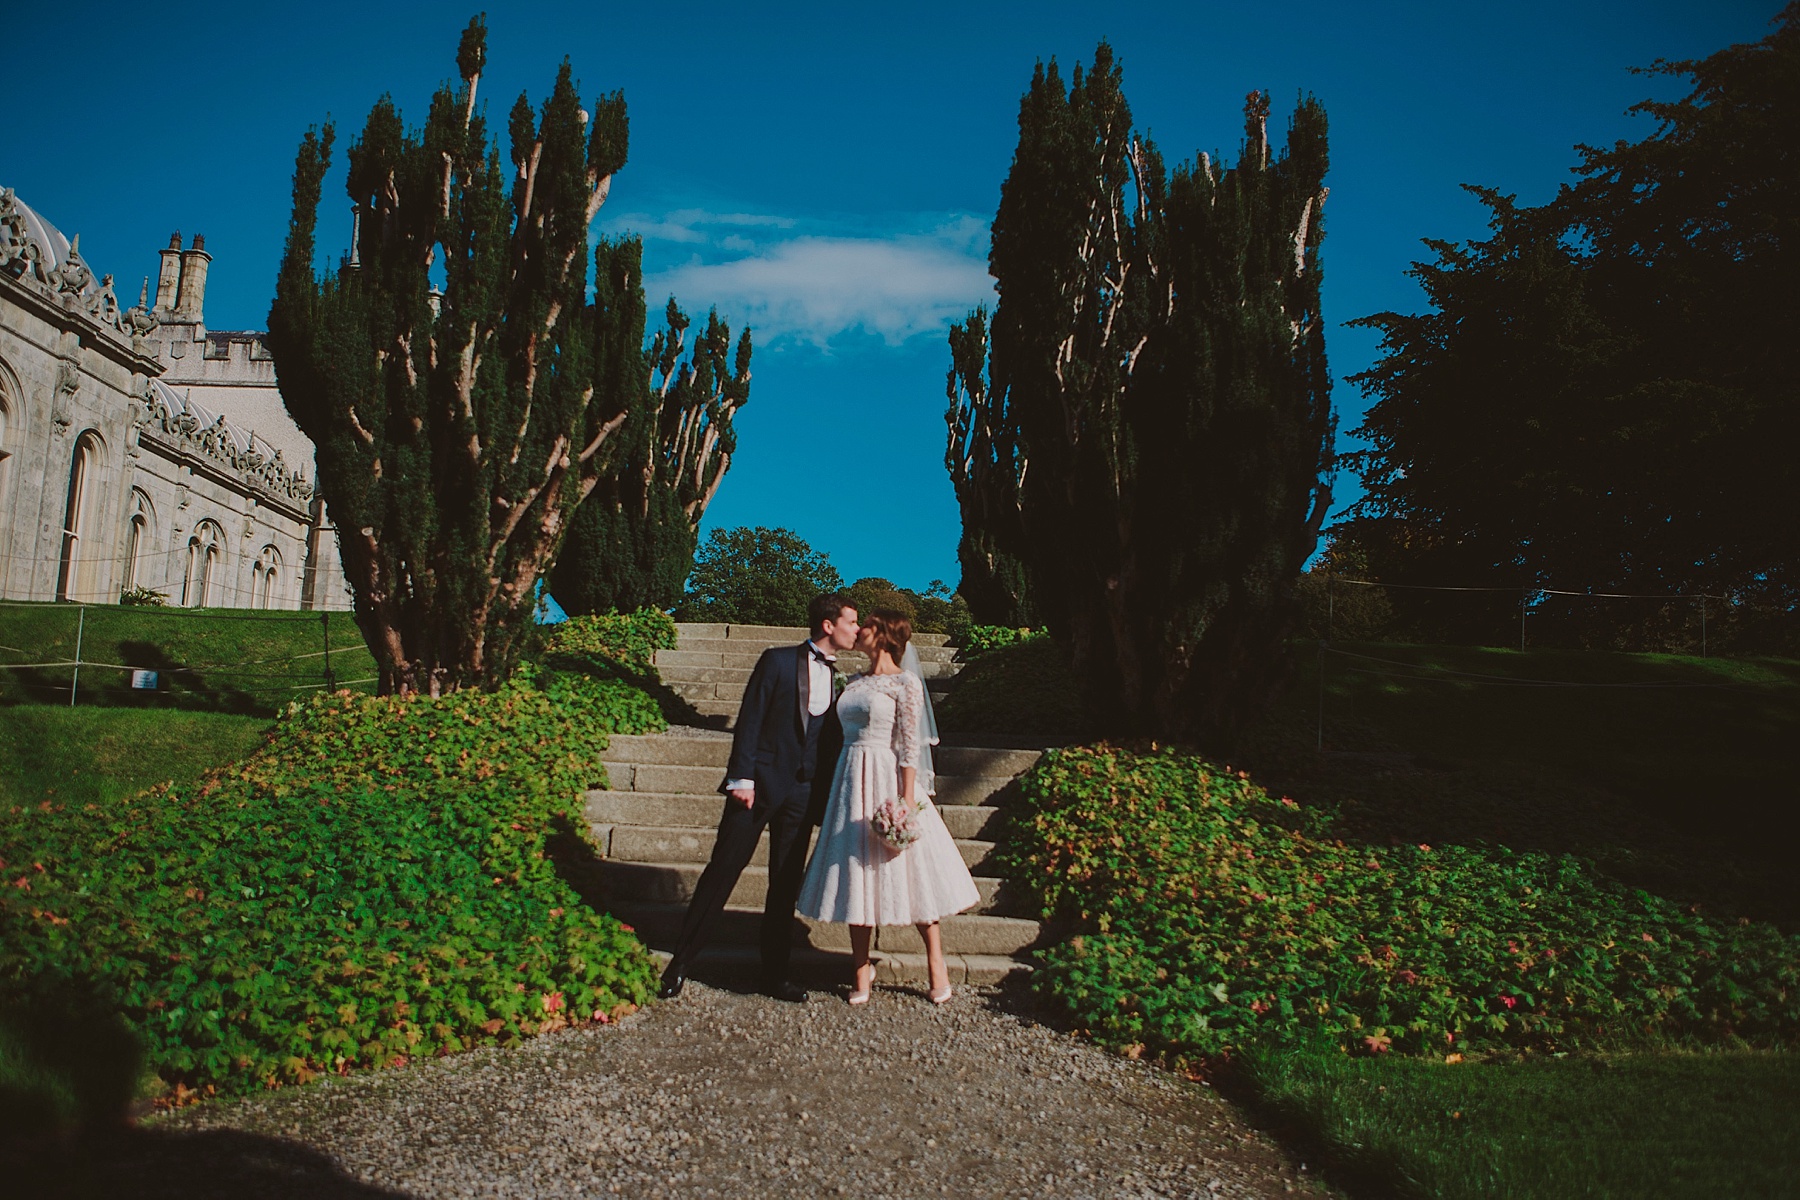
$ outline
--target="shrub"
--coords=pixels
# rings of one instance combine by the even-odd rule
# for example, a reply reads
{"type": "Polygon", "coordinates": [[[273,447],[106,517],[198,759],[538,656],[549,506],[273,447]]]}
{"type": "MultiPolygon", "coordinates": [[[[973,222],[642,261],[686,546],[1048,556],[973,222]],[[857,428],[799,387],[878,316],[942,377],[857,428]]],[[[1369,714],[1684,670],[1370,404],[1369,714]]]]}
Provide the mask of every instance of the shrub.
{"type": "Polygon", "coordinates": [[[999,733],[1074,739],[1090,732],[1092,724],[1061,646],[1049,638],[1033,635],[982,654],[957,676],[955,686],[936,711],[941,729],[961,733],[999,733]]]}
{"type": "Polygon", "coordinates": [[[654,672],[654,658],[657,650],[674,648],[677,640],[676,624],[668,614],[652,608],[644,608],[629,614],[601,614],[573,617],[554,627],[547,640],[546,653],[552,656],[577,657],[633,675],[646,675],[654,672]]]}
{"type": "Polygon", "coordinates": [[[1606,880],[1578,859],[1483,848],[1351,845],[1331,838],[1323,819],[1266,793],[1243,774],[1167,748],[1134,751],[1104,746],[1048,752],[1027,777],[1002,857],[1005,873],[1049,914],[1079,919],[1082,933],[1047,951],[1035,980],[1105,1042],[1204,1055],[1244,1046],[1331,1042],[1350,1050],[1446,1054],[1506,1047],[1548,1049],[1638,1041],[1733,1041],[1784,1045],[1800,1038],[1800,940],[1765,924],[1718,922],[1606,880]]]}
{"type": "Polygon", "coordinates": [[[959,639],[959,656],[966,662],[970,662],[994,650],[1018,644],[1025,641],[1046,636],[1046,631],[1020,627],[984,625],[969,625],[959,639]]]}
{"type": "Polygon", "coordinates": [[[579,1021],[607,1019],[646,998],[656,975],[628,928],[585,906],[548,857],[547,844],[582,828],[582,790],[604,774],[599,759],[609,733],[659,729],[662,720],[650,698],[626,684],[527,668],[495,693],[466,689],[440,700],[336,694],[291,707],[264,750],[189,787],[164,785],[117,804],[15,806],[0,827],[0,1007],[25,1010],[47,986],[101,994],[141,1042],[147,1064],[179,1100],[191,1092],[234,1093],[527,1036],[579,1021]]]}
{"type": "Polygon", "coordinates": [[[805,626],[808,603],[818,594],[841,589],[843,580],[824,553],[813,550],[798,534],[784,528],[742,527],[711,531],[696,556],[686,595],[675,614],[682,621],[805,626]]]}

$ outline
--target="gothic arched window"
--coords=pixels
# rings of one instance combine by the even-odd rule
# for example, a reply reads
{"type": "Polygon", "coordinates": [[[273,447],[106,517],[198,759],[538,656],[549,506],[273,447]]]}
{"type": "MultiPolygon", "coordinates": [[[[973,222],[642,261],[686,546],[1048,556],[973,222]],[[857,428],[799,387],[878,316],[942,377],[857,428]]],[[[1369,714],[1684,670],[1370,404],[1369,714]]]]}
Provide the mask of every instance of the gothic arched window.
{"type": "Polygon", "coordinates": [[[153,543],[152,525],[153,511],[147,496],[143,491],[133,488],[131,496],[125,555],[122,566],[121,591],[129,591],[141,585],[144,578],[142,564],[153,543]]]}
{"type": "Polygon", "coordinates": [[[252,607],[265,609],[280,607],[281,557],[277,548],[271,543],[262,549],[252,570],[252,607]]]}
{"type": "Polygon", "coordinates": [[[181,601],[182,606],[195,607],[211,606],[215,601],[215,592],[221,571],[224,539],[221,528],[212,520],[203,520],[195,529],[188,542],[181,601]]]}
{"type": "Polygon", "coordinates": [[[93,519],[94,496],[98,472],[100,444],[97,434],[89,430],[78,437],[71,461],[63,527],[57,598],[61,600],[82,599],[87,591],[84,566],[88,548],[84,543],[93,519]]]}
{"type": "Polygon", "coordinates": [[[9,466],[12,453],[9,438],[9,425],[13,417],[6,373],[0,369],[0,511],[4,511],[8,496],[9,466]]]}

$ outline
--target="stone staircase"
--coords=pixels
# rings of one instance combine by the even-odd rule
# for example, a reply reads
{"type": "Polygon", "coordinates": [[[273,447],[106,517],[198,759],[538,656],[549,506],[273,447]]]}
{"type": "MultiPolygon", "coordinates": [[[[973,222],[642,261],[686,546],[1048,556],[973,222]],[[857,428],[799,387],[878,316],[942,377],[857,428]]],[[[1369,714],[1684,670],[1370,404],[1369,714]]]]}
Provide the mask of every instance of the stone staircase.
{"type": "MultiPolygon", "coordinates": [[[[654,950],[671,947],[690,897],[711,851],[724,800],[718,789],[728,762],[731,725],[756,658],[770,646],[797,645],[806,635],[801,628],[684,623],[675,649],[657,652],[661,680],[717,727],[672,727],[666,734],[612,737],[606,763],[610,787],[589,792],[585,812],[602,855],[599,871],[611,911],[633,926],[654,950]]],[[[1036,761],[1038,750],[955,745],[936,747],[937,804],[983,896],[976,909],[944,920],[942,935],[953,982],[992,983],[1028,968],[1022,955],[1047,937],[1043,923],[1017,914],[989,865],[1000,806],[1012,782],[1036,761]]],[[[713,945],[699,963],[754,965],[766,879],[767,834],[711,934],[713,945]]],[[[795,918],[795,971],[803,978],[837,982],[848,978],[848,929],[795,918]]],[[[880,929],[875,936],[879,978],[889,982],[924,982],[924,949],[915,928],[880,929]]],[[[930,689],[939,697],[960,667],[942,634],[915,638],[930,689]]],[[[842,670],[860,669],[856,656],[840,656],[842,670]]]]}

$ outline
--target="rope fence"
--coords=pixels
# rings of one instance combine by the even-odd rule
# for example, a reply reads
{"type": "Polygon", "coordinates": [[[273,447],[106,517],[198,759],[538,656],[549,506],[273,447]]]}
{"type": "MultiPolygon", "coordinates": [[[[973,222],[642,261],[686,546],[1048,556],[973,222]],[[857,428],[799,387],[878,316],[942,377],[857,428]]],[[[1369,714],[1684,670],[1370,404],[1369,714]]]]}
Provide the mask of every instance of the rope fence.
{"type": "Polygon", "coordinates": [[[123,555],[78,553],[72,566],[57,556],[30,555],[0,551],[0,579],[14,600],[30,602],[67,602],[100,605],[117,603],[126,587],[140,587],[163,594],[168,608],[198,607],[301,612],[301,599],[310,572],[311,609],[345,611],[351,607],[348,576],[335,559],[307,570],[305,564],[276,559],[277,587],[265,600],[259,575],[263,542],[258,538],[242,543],[255,549],[235,551],[222,537],[219,557],[204,570],[205,579],[189,575],[189,547],[183,545],[162,549],[140,548],[127,571],[123,555]],[[95,574],[110,578],[105,587],[91,581],[95,574]],[[183,597],[186,590],[206,594],[183,597]]]}
{"type": "Polygon", "coordinates": [[[364,687],[378,682],[373,661],[353,620],[348,613],[178,608],[113,604],[97,605],[0,600],[0,627],[13,635],[0,642],[0,703],[26,701],[155,704],[247,711],[275,709],[300,692],[364,687]]]}
{"type": "Polygon", "coordinates": [[[1383,582],[1324,574],[1326,638],[1337,636],[1337,589],[1341,587],[1405,592],[1486,595],[1497,598],[1507,595],[1517,596],[1519,650],[1526,650],[1531,619],[1569,621],[1569,612],[1552,613],[1550,606],[1557,599],[1576,601],[1640,601],[1668,605],[1693,605],[1692,612],[1698,621],[1697,635],[1689,632],[1690,645],[1704,659],[1712,650],[1709,621],[1718,614],[1730,614],[1738,600],[1732,596],[1700,592],[1670,593],[1631,593],[1567,589],[1533,585],[1456,586],[1383,582]]]}

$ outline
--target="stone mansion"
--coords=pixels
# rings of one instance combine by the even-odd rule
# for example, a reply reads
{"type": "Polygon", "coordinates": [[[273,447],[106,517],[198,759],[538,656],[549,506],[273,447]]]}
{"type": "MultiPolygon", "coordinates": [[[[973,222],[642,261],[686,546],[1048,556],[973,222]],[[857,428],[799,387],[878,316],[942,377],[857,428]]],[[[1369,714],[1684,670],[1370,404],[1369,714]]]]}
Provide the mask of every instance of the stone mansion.
{"type": "Polygon", "coordinates": [[[185,248],[178,233],[162,252],[153,303],[147,278],[135,307],[122,309],[110,273],[97,277],[72,242],[7,188],[0,189],[0,599],[116,603],[126,591],[157,591],[173,606],[342,610],[350,607],[334,531],[312,485],[313,447],[284,410],[263,333],[208,331],[203,302],[210,257],[198,235],[185,248]]]}

